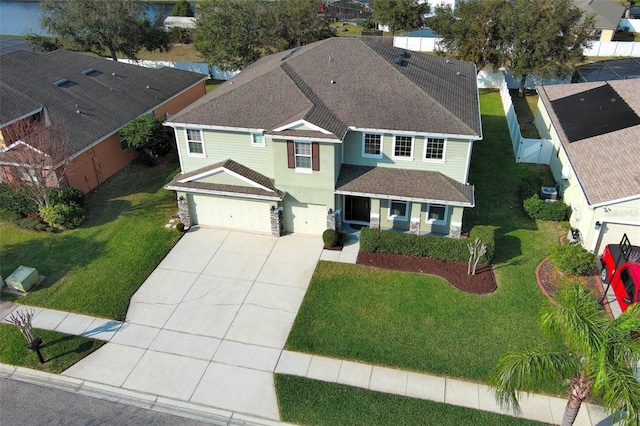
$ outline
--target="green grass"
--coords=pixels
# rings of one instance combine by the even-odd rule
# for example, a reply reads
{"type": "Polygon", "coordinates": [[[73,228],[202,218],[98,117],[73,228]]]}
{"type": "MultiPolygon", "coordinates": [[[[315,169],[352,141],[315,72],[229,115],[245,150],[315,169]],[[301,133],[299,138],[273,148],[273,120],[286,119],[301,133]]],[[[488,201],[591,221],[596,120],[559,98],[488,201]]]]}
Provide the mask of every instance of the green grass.
{"type": "MultiPolygon", "coordinates": [[[[484,382],[497,361],[506,351],[522,349],[545,341],[538,327],[538,313],[542,305],[548,303],[536,284],[535,269],[566,228],[566,224],[535,222],[524,215],[516,191],[518,179],[533,173],[549,173],[548,168],[516,164],[499,96],[496,92],[481,92],[484,140],[474,144],[470,180],[475,185],[477,206],[465,212],[465,227],[481,224],[493,226],[496,232],[495,272],[499,288],[491,295],[478,296],[465,294],[455,289],[443,280],[409,273],[373,270],[363,266],[321,262],[317,267],[287,343],[287,349],[379,364],[484,382]]],[[[544,388],[556,393],[556,388],[550,385],[544,388]]]]}
{"type": "Polygon", "coordinates": [[[28,349],[24,338],[15,326],[8,324],[0,324],[0,363],[24,367],[59,374],[103,345],[105,342],[77,336],[73,336],[46,330],[34,329],[35,336],[41,338],[43,342],[40,350],[46,363],[40,364],[36,353],[28,349]]]}
{"type": "Polygon", "coordinates": [[[498,426],[541,425],[541,423],[488,412],[423,400],[371,391],[339,384],[318,381],[292,376],[276,375],[275,380],[281,417],[283,421],[299,424],[328,425],[364,425],[368,426],[383,425],[432,425],[447,426],[470,425],[489,425],[498,426]]]}
{"type": "Polygon", "coordinates": [[[362,26],[351,23],[345,22],[336,22],[329,25],[336,29],[336,35],[341,36],[360,36],[362,32],[363,28],[362,26]]]}
{"type": "Polygon", "coordinates": [[[179,238],[178,231],[164,227],[168,220],[177,210],[173,193],[162,188],[169,176],[177,167],[173,164],[150,167],[131,165],[104,182],[97,190],[86,195],[87,218],[79,228],[55,234],[30,231],[0,221],[0,254],[2,258],[1,271],[4,278],[20,265],[35,267],[47,279],[23,297],[3,293],[0,297],[5,300],[14,300],[20,303],[120,320],[124,320],[130,298],[179,238]]]}
{"type": "Polygon", "coordinates": [[[518,90],[510,90],[512,100],[521,130],[522,136],[526,138],[541,138],[534,123],[535,113],[537,109],[538,96],[536,91],[532,89],[529,90],[525,90],[525,96],[521,98],[518,94],[518,90]]]}

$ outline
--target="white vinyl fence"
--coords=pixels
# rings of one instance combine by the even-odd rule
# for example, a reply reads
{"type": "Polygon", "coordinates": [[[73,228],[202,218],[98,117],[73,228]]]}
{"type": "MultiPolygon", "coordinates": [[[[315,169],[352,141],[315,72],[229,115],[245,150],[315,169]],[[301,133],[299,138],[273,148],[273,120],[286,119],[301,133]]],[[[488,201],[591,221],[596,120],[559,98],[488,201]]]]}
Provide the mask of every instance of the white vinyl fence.
{"type": "Polygon", "coordinates": [[[117,61],[121,62],[156,69],[166,67],[174,68],[210,75],[212,78],[220,80],[228,80],[240,71],[222,71],[216,67],[212,67],[205,63],[183,62],[164,61],[138,60],[120,59],[117,61]]]}
{"type": "Polygon", "coordinates": [[[553,146],[551,140],[526,138],[522,137],[520,128],[514,106],[512,102],[507,81],[503,74],[500,86],[500,93],[504,111],[506,116],[509,131],[513,146],[516,162],[540,164],[549,164],[551,157],[553,146]]]}

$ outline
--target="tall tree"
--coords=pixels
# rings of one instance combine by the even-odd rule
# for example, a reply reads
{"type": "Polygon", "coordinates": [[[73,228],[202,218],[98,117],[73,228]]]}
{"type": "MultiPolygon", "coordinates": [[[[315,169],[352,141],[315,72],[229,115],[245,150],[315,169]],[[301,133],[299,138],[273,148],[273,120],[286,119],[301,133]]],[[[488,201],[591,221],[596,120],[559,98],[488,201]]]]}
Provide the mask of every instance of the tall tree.
{"type": "MultiPolygon", "coordinates": [[[[281,41],[284,46],[282,50],[299,46],[333,36],[332,35],[328,21],[322,15],[318,14],[318,4],[316,0],[279,0],[274,3],[274,8],[271,19],[274,21],[274,26],[277,30],[277,36],[281,41]]],[[[265,31],[270,27],[265,26],[265,31]]]]}
{"type": "MultiPolygon", "coordinates": [[[[40,26],[47,32],[57,38],[63,47],[73,50],[90,51],[100,55],[106,55],[117,61],[117,53],[131,59],[136,59],[138,51],[143,47],[149,50],[170,50],[169,36],[165,31],[161,31],[162,22],[158,20],[152,21],[145,17],[141,0],[124,0],[100,2],[99,8],[94,0],[45,0],[39,5],[43,13],[40,26]]],[[[36,43],[42,38],[32,37],[31,41],[36,43]]]]}
{"type": "Polygon", "coordinates": [[[508,46],[505,64],[514,74],[520,76],[520,96],[524,96],[524,91],[527,77],[533,74],[546,78],[557,76],[565,76],[572,72],[577,64],[584,60],[583,49],[589,46],[595,29],[595,16],[585,16],[582,10],[572,4],[572,0],[513,0],[503,14],[505,37],[508,42],[508,46]]]}
{"type": "Polygon", "coordinates": [[[502,65],[505,46],[503,21],[500,19],[507,5],[505,0],[470,0],[458,3],[455,13],[449,6],[437,6],[435,16],[429,19],[429,25],[441,38],[439,49],[450,53],[458,59],[473,62],[476,66],[478,72],[490,64],[495,69],[502,65]]]}
{"type": "Polygon", "coordinates": [[[384,25],[387,25],[392,35],[399,30],[409,30],[421,27],[423,26],[425,14],[429,12],[430,8],[429,4],[425,1],[417,0],[373,0],[371,7],[373,11],[372,20],[384,25]]]}
{"type": "Polygon", "coordinates": [[[572,285],[558,294],[557,305],[541,313],[541,326],[550,337],[561,340],[566,350],[556,350],[544,347],[503,355],[492,372],[490,383],[495,388],[497,401],[502,405],[511,406],[519,410],[517,399],[521,393],[551,381],[569,384],[569,394],[562,425],[568,426],[573,424],[583,401],[590,395],[597,398],[607,408],[621,415],[622,425],[637,426],[640,412],[640,383],[634,372],[640,360],[640,304],[633,305],[613,321],[604,312],[588,289],[581,285],[572,285]]]}
{"type": "Polygon", "coordinates": [[[225,70],[238,70],[253,62],[261,57],[263,48],[259,26],[261,4],[260,0],[206,0],[199,4],[199,15],[196,24],[194,45],[202,57],[208,62],[225,70]]]}
{"type": "Polygon", "coordinates": [[[178,0],[173,9],[171,14],[172,16],[187,17],[193,17],[194,15],[192,7],[190,3],[186,0],[178,0]]]}

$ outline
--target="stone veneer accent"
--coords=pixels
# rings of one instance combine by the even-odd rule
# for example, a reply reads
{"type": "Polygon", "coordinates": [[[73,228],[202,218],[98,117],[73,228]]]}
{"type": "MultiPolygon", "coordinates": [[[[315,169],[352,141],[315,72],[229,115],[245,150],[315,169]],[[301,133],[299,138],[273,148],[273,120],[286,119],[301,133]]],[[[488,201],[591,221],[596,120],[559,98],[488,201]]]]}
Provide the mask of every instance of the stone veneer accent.
{"type": "Polygon", "coordinates": [[[410,225],[409,234],[420,235],[420,218],[411,218],[410,223],[410,225]]]}
{"type": "Polygon", "coordinates": [[[185,228],[189,228],[191,225],[191,221],[187,199],[185,196],[180,195],[177,199],[178,209],[178,214],[181,222],[184,224],[185,228]]]}
{"type": "Polygon", "coordinates": [[[370,228],[373,229],[380,229],[380,215],[378,214],[370,214],[370,228]]]}
{"type": "Polygon", "coordinates": [[[457,225],[451,224],[449,228],[449,237],[459,239],[461,236],[461,225],[457,225]]]}
{"type": "Polygon", "coordinates": [[[283,215],[283,208],[281,207],[277,208],[273,205],[270,211],[271,231],[272,236],[277,237],[283,236],[285,233],[283,215]]]}
{"type": "Polygon", "coordinates": [[[337,232],[342,232],[343,228],[341,210],[336,210],[335,212],[330,208],[327,214],[327,229],[331,229],[337,232]]]}

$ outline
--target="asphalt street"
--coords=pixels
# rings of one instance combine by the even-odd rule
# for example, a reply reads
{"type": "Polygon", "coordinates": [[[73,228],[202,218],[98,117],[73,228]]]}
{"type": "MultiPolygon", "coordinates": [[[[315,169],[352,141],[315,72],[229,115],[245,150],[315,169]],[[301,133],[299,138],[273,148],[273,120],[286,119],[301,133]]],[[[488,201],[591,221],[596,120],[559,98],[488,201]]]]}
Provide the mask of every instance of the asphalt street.
{"type": "Polygon", "coordinates": [[[145,425],[164,426],[184,425],[189,426],[209,425],[213,423],[198,421],[190,418],[180,417],[169,414],[69,392],[48,387],[17,381],[10,379],[0,378],[0,425],[22,425],[26,426],[43,425],[49,426],[54,425],[77,426],[83,425],[132,425],[141,426],[145,425]]]}

